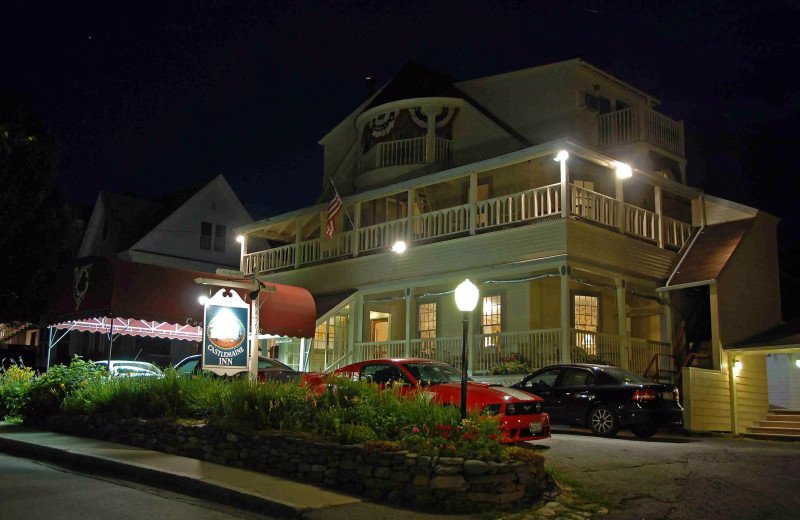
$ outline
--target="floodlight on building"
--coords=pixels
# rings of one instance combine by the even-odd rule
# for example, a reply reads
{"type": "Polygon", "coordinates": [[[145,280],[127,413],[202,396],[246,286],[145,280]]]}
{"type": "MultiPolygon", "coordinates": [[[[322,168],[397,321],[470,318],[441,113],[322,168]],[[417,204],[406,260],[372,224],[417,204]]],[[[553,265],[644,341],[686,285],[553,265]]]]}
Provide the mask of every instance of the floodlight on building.
{"type": "Polygon", "coordinates": [[[736,372],[737,371],[741,370],[742,366],[743,366],[741,360],[737,359],[734,359],[733,364],[733,368],[736,372]]]}
{"type": "Polygon", "coordinates": [[[569,158],[569,154],[566,150],[563,150],[559,151],[554,159],[554,160],[559,162],[564,161],[565,161],[569,158]]]}
{"type": "Polygon", "coordinates": [[[203,295],[198,298],[198,301],[201,305],[205,305],[209,298],[204,295],[203,295]]]}
{"type": "Polygon", "coordinates": [[[401,240],[397,240],[393,245],[391,249],[392,251],[400,254],[405,252],[407,248],[407,246],[405,242],[401,240]]]}
{"type": "Polygon", "coordinates": [[[799,368],[800,368],[800,359],[797,359],[795,362],[796,367],[799,368]]]}
{"type": "Polygon", "coordinates": [[[630,165],[624,163],[618,162],[616,165],[616,174],[617,178],[622,179],[632,178],[632,169],[630,165]]]}
{"type": "Polygon", "coordinates": [[[244,242],[244,236],[242,235],[237,235],[236,237],[236,241],[241,244],[244,242]]]}

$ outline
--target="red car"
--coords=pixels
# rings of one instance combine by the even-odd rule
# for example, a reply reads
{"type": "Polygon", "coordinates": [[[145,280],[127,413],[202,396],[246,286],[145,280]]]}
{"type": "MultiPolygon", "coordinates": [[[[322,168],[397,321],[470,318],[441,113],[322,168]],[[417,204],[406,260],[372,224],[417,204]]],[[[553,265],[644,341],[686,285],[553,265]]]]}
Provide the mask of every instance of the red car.
{"type": "MultiPolygon", "coordinates": [[[[409,358],[380,359],[356,363],[340,368],[333,373],[333,377],[346,377],[352,380],[365,380],[382,386],[401,383],[401,393],[409,393],[423,387],[433,393],[435,402],[445,405],[460,406],[461,384],[461,372],[451,365],[427,359],[409,358]]],[[[503,428],[502,441],[507,442],[516,442],[550,438],[550,426],[548,413],[541,413],[543,399],[523,391],[490,384],[468,381],[467,406],[469,410],[479,409],[481,413],[499,415],[503,428]]]]}

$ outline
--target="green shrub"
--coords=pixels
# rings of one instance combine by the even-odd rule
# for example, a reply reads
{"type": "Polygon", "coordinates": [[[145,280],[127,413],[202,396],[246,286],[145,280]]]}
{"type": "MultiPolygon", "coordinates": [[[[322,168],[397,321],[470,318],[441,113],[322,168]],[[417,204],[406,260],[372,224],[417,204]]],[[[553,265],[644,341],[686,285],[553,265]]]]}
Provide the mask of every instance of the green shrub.
{"type": "Polygon", "coordinates": [[[25,418],[38,418],[59,413],[65,396],[79,388],[97,384],[101,381],[108,382],[109,377],[102,367],[91,362],[84,361],[76,356],[68,366],[62,365],[57,365],[50,367],[47,373],[37,378],[31,385],[28,392],[28,397],[23,404],[21,412],[25,418]]]}
{"type": "Polygon", "coordinates": [[[500,362],[492,367],[489,372],[493,375],[501,375],[524,374],[531,372],[530,365],[514,354],[510,355],[510,356],[502,358],[500,362]]]}
{"type": "Polygon", "coordinates": [[[16,364],[12,364],[8,369],[4,369],[0,364],[0,420],[18,417],[27,398],[29,390],[35,378],[35,372],[31,368],[16,364]]]}

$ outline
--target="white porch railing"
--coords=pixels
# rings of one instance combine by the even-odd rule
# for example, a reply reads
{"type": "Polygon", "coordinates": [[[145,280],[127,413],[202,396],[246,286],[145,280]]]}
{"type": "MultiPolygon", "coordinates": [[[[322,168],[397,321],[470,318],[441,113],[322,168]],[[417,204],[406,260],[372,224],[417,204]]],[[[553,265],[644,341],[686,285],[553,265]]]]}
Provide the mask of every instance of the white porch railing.
{"type": "Polygon", "coordinates": [[[362,361],[386,358],[397,358],[406,357],[406,344],[405,340],[394,340],[396,341],[376,342],[365,342],[355,343],[354,348],[354,361],[362,361]]]}
{"type": "Polygon", "coordinates": [[[452,141],[441,137],[435,137],[435,154],[434,159],[437,164],[448,166],[452,164],[452,141]]]}
{"type": "Polygon", "coordinates": [[[450,235],[463,232],[468,232],[470,228],[469,222],[471,212],[471,208],[469,204],[462,205],[429,212],[419,215],[414,216],[414,238],[419,240],[433,238],[450,235]]]}
{"type": "Polygon", "coordinates": [[[658,232],[659,220],[658,215],[654,212],[625,203],[624,205],[625,223],[625,227],[624,231],[628,234],[654,242],[658,242],[658,232]]]}
{"type": "Polygon", "coordinates": [[[295,263],[296,243],[283,246],[267,250],[244,255],[243,267],[246,274],[251,274],[275,270],[288,267],[293,267],[295,263]]]}
{"type": "Polygon", "coordinates": [[[683,123],[669,118],[649,108],[632,108],[616,111],[601,115],[598,120],[599,144],[601,148],[638,141],[647,141],[673,154],[684,157],[684,140],[683,123]]]}
{"type": "Polygon", "coordinates": [[[553,364],[560,363],[560,343],[561,333],[560,329],[545,329],[539,330],[476,335],[472,369],[476,372],[488,372],[504,358],[514,355],[526,362],[534,369],[553,364]]]}
{"type": "Polygon", "coordinates": [[[331,239],[325,237],[318,239],[300,242],[298,245],[299,250],[298,254],[299,256],[298,260],[299,264],[306,264],[352,254],[353,250],[353,243],[354,231],[343,232],[335,233],[331,239]]]}
{"type": "MultiPolygon", "coordinates": [[[[363,172],[378,168],[416,164],[423,164],[428,162],[427,145],[427,136],[383,142],[376,144],[359,159],[359,170],[363,172]]],[[[446,166],[452,164],[452,141],[441,137],[435,137],[434,141],[432,162],[446,166]]]]}
{"type": "Polygon", "coordinates": [[[639,374],[643,374],[653,357],[657,354],[671,355],[669,343],[664,343],[648,340],[636,338],[629,338],[628,359],[629,371],[639,374]]]}
{"type": "Polygon", "coordinates": [[[692,225],[667,217],[662,217],[663,235],[664,244],[679,248],[681,249],[692,233],[692,225]]]}
{"type": "Polygon", "coordinates": [[[605,225],[613,227],[618,227],[619,201],[611,197],[580,187],[574,185],[570,185],[570,207],[572,214],[605,225]]]}
{"type": "Polygon", "coordinates": [[[476,202],[477,214],[476,228],[482,229],[531,220],[542,217],[559,214],[561,209],[560,204],[560,183],[480,201],[476,202]]]}
{"type": "Polygon", "coordinates": [[[410,355],[413,357],[418,357],[432,359],[447,363],[458,368],[461,368],[461,343],[462,339],[459,337],[439,337],[435,338],[411,339],[411,346],[410,355]]]}
{"type": "Polygon", "coordinates": [[[570,329],[571,337],[571,360],[575,363],[584,363],[589,362],[613,364],[611,365],[620,366],[620,350],[622,338],[617,335],[598,333],[575,329],[570,329]]]}
{"type": "Polygon", "coordinates": [[[406,226],[407,219],[401,219],[375,225],[363,227],[358,229],[358,240],[359,252],[364,251],[368,251],[390,247],[396,240],[405,240],[406,226]]]}

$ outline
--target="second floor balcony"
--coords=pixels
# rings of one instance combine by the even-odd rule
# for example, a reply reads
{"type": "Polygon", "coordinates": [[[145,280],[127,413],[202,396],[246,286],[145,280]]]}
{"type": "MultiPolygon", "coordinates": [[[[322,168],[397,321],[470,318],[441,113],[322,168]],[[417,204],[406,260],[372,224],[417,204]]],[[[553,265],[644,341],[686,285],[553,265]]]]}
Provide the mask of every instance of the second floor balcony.
{"type": "Polygon", "coordinates": [[[693,230],[689,201],[683,200],[683,210],[675,199],[668,203],[660,188],[640,183],[636,189],[622,190],[609,175],[609,171],[577,155],[569,156],[575,181],[559,182],[559,163],[553,161],[553,154],[541,156],[507,167],[480,173],[470,173],[461,168],[431,176],[416,179],[396,188],[390,187],[359,195],[360,200],[344,200],[345,210],[338,217],[336,230],[330,240],[325,234],[325,207],[311,208],[248,226],[244,233],[249,237],[267,239],[274,247],[260,250],[255,240],[247,240],[241,260],[241,270],[247,274],[263,274],[371,254],[388,254],[396,242],[401,241],[410,247],[488,233],[501,233],[507,229],[563,218],[577,219],[658,247],[678,251],[683,247],[693,230]]]}
{"type": "Polygon", "coordinates": [[[600,115],[598,121],[598,145],[604,149],[614,146],[637,142],[646,142],[671,154],[681,158],[685,157],[684,142],[684,129],[682,121],[675,121],[649,108],[641,107],[632,107],[600,115]]]}

